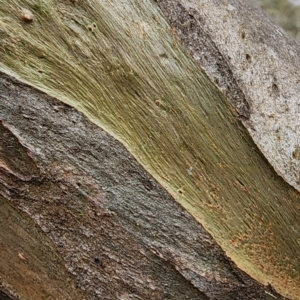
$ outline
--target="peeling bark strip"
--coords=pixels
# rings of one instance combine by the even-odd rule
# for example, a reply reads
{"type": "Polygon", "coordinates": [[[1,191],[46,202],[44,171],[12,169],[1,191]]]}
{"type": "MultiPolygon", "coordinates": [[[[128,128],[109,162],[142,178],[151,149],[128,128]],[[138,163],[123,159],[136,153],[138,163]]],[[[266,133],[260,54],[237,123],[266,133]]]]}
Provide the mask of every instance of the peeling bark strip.
{"type": "Polygon", "coordinates": [[[291,185],[300,191],[300,102],[299,98],[300,88],[299,82],[300,74],[299,62],[300,52],[299,44],[276,25],[269,21],[265,14],[258,9],[252,7],[247,1],[233,0],[204,1],[192,0],[156,0],[165,16],[193,57],[225,94],[236,108],[255,142],[276,171],[291,185]]]}
{"type": "Polygon", "coordinates": [[[48,295],[49,299],[130,299],[187,299],[191,300],[210,299],[267,299],[272,299],[270,294],[283,299],[269,287],[264,287],[236,268],[208,233],[168,195],[121,144],[104,131],[92,124],[82,115],[75,110],[48,96],[0,74],[0,118],[5,125],[0,125],[0,159],[2,163],[0,168],[1,250],[11,251],[13,255],[1,255],[0,277],[2,284],[25,299],[44,299],[48,295]],[[5,269],[4,265],[15,265],[15,270],[22,279],[17,285],[10,270],[5,269]],[[82,295],[74,287],[64,268],[73,275],[77,286],[84,291],[82,295]],[[44,249],[43,242],[49,248],[41,254],[37,249],[44,249]],[[35,282],[38,277],[43,277],[43,282],[35,282]],[[63,261],[53,259],[59,255],[63,261]],[[35,222],[41,227],[42,232],[36,227],[35,222]],[[17,234],[20,229],[24,239],[17,234]],[[50,269],[49,263],[57,261],[50,269]],[[5,151],[13,146],[13,152],[5,151]],[[53,277],[62,283],[53,282],[53,277]],[[16,208],[27,213],[17,212],[16,208]],[[6,229],[6,222],[11,229],[6,229]]]}
{"type": "MultiPolygon", "coordinates": [[[[91,120],[121,141],[147,170],[173,195],[175,200],[204,225],[226,252],[240,267],[265,284],[270,283],[283,293],[297,299],[300,294],[300,255],[299,193],[285,183],[276,174],[260,153],[241,124],[239,117],[221,93],[189,56],[161,14],[156,2],[135,0],[119,1],[78,1],[75,6],[71,1],[55,1],[13,0],[0,5],[0,39],[1,69],[69,104],[81,111],[91,120]],[[33,12],[32,22],[25,22],[21,14],[23,8],[33,12]]],[[[62,174],[64,183],[69,177],[73,180],[72,169],[59,161],[47,171],[62,174]]],[[[249,117],[246,101],[250,106],[250,122],[252,118],[253,105],[245,92],[246,102],[240,100],[238,109],[244,120],[249,117]]],[[[78,177],[88,180],[90,173],[79,173],[78,177]]],[[[60,133],[65,134],[68,128],[61,124],[60,133]]],[[[273,92],[280,86],[274,77],[273,92]]],[[[227,61],[225,68],[235,70],[234,66],[227,61]]],[[[255,30],[242,33],[245,38],[251,34],[255,30]]],[[[41,144],[34,152],[38,152],[45,147],[41,144]]],[[[19,141],[26,144],[19,133],[19,141]]],[[[57,151],[66,151],[57,145],[57,151]]],[[[156,210],[160,210],[160,201],[156,206],[156,210]]],[[[30,119],[30,114],[25,113],[25,118],[30,119]]],[[[81,154],[82,149],[78,147],[76,151],[81,154]]],[[[209,1],[204,3],[218,3],[218,1],[209,1]]],[[[220,51],[218,44],[211,39],[220,51]]],[[[10,127],[14,135],[18,134],[10,127]]],[[[297,159],[297,152],[292,156],[297,159]]]]}
{"type": "Polygon", "coordinates": [[[158,4],[167,20],[178,35],[183,43],[196,61],[206,72],[231,102],[237,110],[243,120],[249,120],[251,112],[250,106],[243,91],[239,86],[237,81],[237,77],[234,76],[230,63],[222,54],[212,38],[210,29],[206,29],[206,17],[200,16],[195,9],[187,9],[184,5],[187,1],[176,1],[172,0],[168,1],[164,0],[157,0],[158,4]]]}

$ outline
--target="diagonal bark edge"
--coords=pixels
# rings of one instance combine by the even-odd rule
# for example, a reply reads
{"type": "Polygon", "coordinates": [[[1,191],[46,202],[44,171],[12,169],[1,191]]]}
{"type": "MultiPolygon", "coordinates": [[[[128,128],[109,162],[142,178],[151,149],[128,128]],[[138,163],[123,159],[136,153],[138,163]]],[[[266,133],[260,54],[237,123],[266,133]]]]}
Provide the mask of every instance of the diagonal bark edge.
{"type": "Polygon", "coordinates": [[[1,249],[13,255],[2,255],[0,273],[1,283],[18,293],[19,298],[32,300],[45,298],[54,299],[110,299],[133,297],[144,299],[170,299],[179,300],[222,299],[226,300],[243,299],[260,299],[264,300],[283,299],[271,286],[263,286],[237,268],[200,224],[190,215],[153,179],[124,147],[110,135],[87,120],[81,113],[49,96],[0,73],[0,118],[5,125],[0,125],[0,131],[5,133],[0,141],[1,149],[11,149],[11,145],[17,151],[0,155],[1,161],[8,161],[6,170],[0,169],[1,249]],[[18,162],[18,173],[15,166],[9,163],[14,156],[18,162]],[[13,265],[18,277],[10,270],[13,265]],[[22,176],[27,171],[27,177],[22,176]]]}
{"type": "Polygon", "coordinates": [[[239,266],[264,283],[271,283],[282,292],[296,297],[299,293],[299,257],[298,253],[299,211],[298,206],[299,194],[282,181],[261,155],[240,123],[238,115],[233,111],[223,96],[189,57],[151,1],[140,2],[130,1],[121,3],[94,1],[76,5],[52,1],[40,1],[38,6],[29,1],[22,1],[22,6],[26,6],[34,12],[34,21],[28,24],[20,18],[21,7],[19,1],[13,1],[13,5],[1,6],[0,15],[2,69],[8,73],[14,73],[20,78],[84,112],[92,121],[122,141],[138,160],[174,197],[188,211],[209,230],[220,244],[239,266]]]}

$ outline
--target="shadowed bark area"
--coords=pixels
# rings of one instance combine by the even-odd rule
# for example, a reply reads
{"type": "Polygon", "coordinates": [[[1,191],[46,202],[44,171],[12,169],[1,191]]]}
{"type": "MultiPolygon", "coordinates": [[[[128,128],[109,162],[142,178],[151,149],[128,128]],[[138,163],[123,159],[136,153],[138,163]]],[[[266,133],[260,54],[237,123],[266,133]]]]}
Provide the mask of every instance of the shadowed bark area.
{"type": "Polygon", "coordinates": [[[0,275],[2,289],[18,295],[23,299],[42,299],[47,295],[48,299],[229,299],[282,299],[275,291],[256,282],[236,267],[199,223],[183,210],[139,164],[121,144],[104,131],[89,122],[81,113],[44,94],[1,74],[0,79],[1,158],[0,177],[1,209],[1,264],[0,275]],[[5,264],[11,269],[4,269],[5,264]],[[18,285],[14,280],[18,277],[18,285]]]}

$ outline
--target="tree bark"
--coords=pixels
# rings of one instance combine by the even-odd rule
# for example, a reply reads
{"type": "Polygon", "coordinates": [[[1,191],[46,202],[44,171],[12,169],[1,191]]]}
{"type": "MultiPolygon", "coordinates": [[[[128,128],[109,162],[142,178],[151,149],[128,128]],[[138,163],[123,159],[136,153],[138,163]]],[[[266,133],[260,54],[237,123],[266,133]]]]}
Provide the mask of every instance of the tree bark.
{"type": "Polygon", "coordinates": [[[1,74],[1,229],[1,268],[2,290],[10,293],[12,300],[15,293],[21,299],[140,299],[273,299],[268,293],[276,295],[273,290],[258,283],[237,268],[200,224],[180,206],[140,165],[126,149],[110,135],[91,123],[80,113],[57,100],[1,74]]]}
{"type": "MultiPolygon", "coordinates": [[[[260,147],[253,132],[266,128],[259,125],[256,92],[251,94],[251,76],[244,79],[237,60],[229,63],[224,53],[228,49],[220,42],[217,27],[212,30],[208,6],[198,11],[194,1],[88,1],[84,3],[79,1],[15,1],[0,4],[1,61],[0,90],[0,167],[1,235],[0,290],[11,299],[287,299],[299,299],[299,193],[278,176],[252,141],[242,122],[260,147]],[[198,59],[200,47],[205,47],[206,60],[198,59]],[[218,83],[223,95],[209,79],[206,73],[218,83]],[[183,43],[195,59],[190,58],[183,43]],[[223,94],[234,104],[235,111],[223,94]],[[273,286],[284,296],[278,295],[273,286]],[[198,62],[206,71],[199,69],[198,62]]],[[[241,22],[247,18],[239,1],[232,1],[231,6],[226,5],[227,12],[237,10],[244,12],[237,17],[241,22]]],[[[264,19],[260,24],[265,35],[276,27],[264,19]]],[[[257,33],[255,25],[240,33],[242,38],[257,33]]],[[[280,76],[276,75],[277,97],[282,91],[280,76]]],[[[285,35],[279,42],[290,42],[289,51],[297,51],[285,35]]],[[[292,63],[283,59],[276,66],[286,64],[288,71],[292,63]]],[[[272,165],[288,181],[286,175],[280,172],[280,163],[272,165]]],[[[298,170],[298,165],[289,162],[287,168],[298,170]]],[[[257,63],[252,76],[258,76],[260,68],[257,63]]],[[[267,148],[259,147],[271,161],[267,148]]],[[[251,16],[259,18],[260,13],[255,10],[251,16]]],[[[216,0],[215,9],[224,2],[216,0]]]]}

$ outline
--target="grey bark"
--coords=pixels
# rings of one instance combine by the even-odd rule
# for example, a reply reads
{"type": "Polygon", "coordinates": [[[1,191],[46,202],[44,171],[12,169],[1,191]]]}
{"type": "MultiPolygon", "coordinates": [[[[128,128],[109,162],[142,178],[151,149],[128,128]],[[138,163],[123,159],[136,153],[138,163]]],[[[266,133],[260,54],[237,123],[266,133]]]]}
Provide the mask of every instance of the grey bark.
{"type": "MultiPolygon", "coordinates": [[[[107,133],[89,122],[83,115],[72,108],[44,94],[1,73],[0,80],[0,120],[1,146],[0,159],[1,227],[5,228],[8,221],[17,223],[30,236],[35,236],[30,229],[38,224],[40,233],[50,239],[50,247],[61,259],[54,268],[37,274],[45,277],[45,283],[54,275],[63,282],[66,275],[55,274],[59,264],[69,272],[75,285],[67,288],[74,291],[75,297],[70,293],[67,299],[74,299],[80,294],[83,299],[251,299],[283,299],[269,286],[263,286],[238,269],[200,224],[178,205],[170,195],[143,169],[123,146],[107,133]],[[7,203],[13,207],[18,217],[13,218],[13,213],[7,213],[7,203]]],[[[46,292],[37,291],[37,298],[15,290],[12,284],[7,270],[0,268],[1,287],[13,299],[41,299],[47,295],[51,299],[66,299],[57,292],[64,287],[58,287],[55,292],[45,285],[46,292]]],[[[29,284],[34,277],[27,282],[22,278],[33,275],[30,271],[34,259],[39,259],[46,269],[52,259],[49,249],[40,256],[33,258],[26,246],[22,251],[22,256],[9,257],[2,255],[0,263],[17,260],[21,264],[24,259],[28,265],[20,269],[19,275],[25,284],[29,284]]],[[[7,239],[7,230],[1,230],[2,249],[9,246],[20,250],[28,240],[20,244],[15,238],[7,239]]]]}
{"type": "Polygon", "coordinates": [[[193,57],[228,98],[236,108],[245,126],[260,149],[279,175],[298,190],[300,190],[300,141],[299,137],[300,127],[300,121],[299,80],[300,76],[299,65],[300,49],[298,43],[267,17],[265,13],[251,5],[251,2],[238,0],[199,1],[195,0],[158,0],[159,5],[169,22],[193,57]]]}
{"type": "MultiPolygon", "coordinates": [[[[141,167],[126,149],[106,132],[93,125],[81,114],[74,109],[1,73],[0,98],[1,139],[0,158],[1,225],[3,229],[1,239],[1,290],[14,299],[125,299],[284,299],[269,286],[263,286],[238,269],[230,260],[207,232],[141,167]]],[[[248,95],[247,80],[242,81],[244,73],[231,62],[217,37],[223,34],[210,22],[209,8],[202,11],[195,9],[195,1],[158,1],[163,12],[197,61],[202,65],[236,107],[241,119],[251,132],[256,125],[252,122],[254,105],[252,101],[253,97],[248,95]]],[[[243,7],[222,1],[211,1],[217,12],[220,3],[229,13],[243,7]]],[[[253,50],[242,55],[242,66],[251,65],[254,48],[249,47],[253,50]]],[[[248,29],[240,33],[242,39],[248,38],[247,32],[255,32],[248,29]]],[[[251,16],[262,16],[256,11],[251,16]]],[[[116,79],[116,84],[122,80],[121,76],[116,79]]],[[[275,85],[281,87],[276,78],[275,85]]]]}

